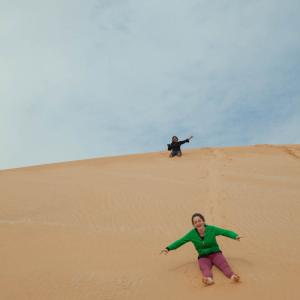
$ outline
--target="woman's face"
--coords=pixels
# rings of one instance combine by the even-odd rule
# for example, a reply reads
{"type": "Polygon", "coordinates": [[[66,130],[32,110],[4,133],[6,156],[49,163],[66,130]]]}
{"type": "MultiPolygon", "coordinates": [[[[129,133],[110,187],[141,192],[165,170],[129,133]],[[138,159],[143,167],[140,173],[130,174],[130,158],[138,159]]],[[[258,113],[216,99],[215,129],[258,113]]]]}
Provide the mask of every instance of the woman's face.
{"type": "Polygon", "coordinates": [[[172,140],[172,142],[178,142],[178,138],[177,137],[173,137],[172,140]]]}
{"type": "Polygon", "coordinates": [[[195,228],[201,228],[203,227],[205,223],[199,216],[195,216],[193,219],[193,224],[195,228]]]}

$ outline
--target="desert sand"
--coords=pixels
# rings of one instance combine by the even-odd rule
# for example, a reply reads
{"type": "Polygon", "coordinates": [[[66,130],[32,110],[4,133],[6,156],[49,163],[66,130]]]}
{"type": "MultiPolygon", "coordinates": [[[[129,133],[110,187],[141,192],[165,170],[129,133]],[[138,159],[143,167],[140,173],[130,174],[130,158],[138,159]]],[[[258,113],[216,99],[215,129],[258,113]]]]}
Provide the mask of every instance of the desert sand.
{"type": "Polygon", "coordinates": [[[244,299],[300,299],[300,145],[258,145],[245,147],[207,148],[183,150],[183,157],[170,159],[167,152],[151,153],[94,159],[30,167],[0,171],[0,223],[1,237],[0,300],[90,299],[154,299],[244,299]],[[244,237],[240,242],[224,237],[218,237],[218,242],[234,271],[240,275],[242,280],[239,284],[231,283],[217,268],[213,269],[215,282],[213,286],[205,287],[202,283],[196,252],[191,242],[166,255],[160,255],[160,250],[182,236],[192,228],[190,217],[195,212],[203,213],[208,224],[233,230],[244,237]]]}

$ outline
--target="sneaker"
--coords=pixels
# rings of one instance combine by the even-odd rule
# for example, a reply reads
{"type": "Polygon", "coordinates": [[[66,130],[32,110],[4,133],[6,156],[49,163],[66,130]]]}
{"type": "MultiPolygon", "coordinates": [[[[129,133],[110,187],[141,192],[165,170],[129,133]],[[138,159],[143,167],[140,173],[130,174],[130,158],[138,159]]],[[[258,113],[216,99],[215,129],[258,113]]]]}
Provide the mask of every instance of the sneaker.
{"type": "Polygon", "coordinates": [[[239,282],[240,281],[240,277],[236,274],[233,274],[230,279],[231,279],[232,282],[239,282]]]}
{"type": "Polygon", "coordinates": [[[210,285],[214,284],[214,282],[212,278],[210,277],[204,277],[202,280],[202,282],[206,285],[210,285]]]}

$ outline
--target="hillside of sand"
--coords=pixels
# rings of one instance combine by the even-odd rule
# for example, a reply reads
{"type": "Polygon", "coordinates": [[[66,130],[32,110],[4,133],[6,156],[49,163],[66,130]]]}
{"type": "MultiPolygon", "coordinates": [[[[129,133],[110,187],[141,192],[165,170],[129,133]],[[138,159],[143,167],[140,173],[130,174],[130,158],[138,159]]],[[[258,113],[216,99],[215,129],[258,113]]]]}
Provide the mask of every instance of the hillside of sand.
{"type": "Polygon", "coordinates": [[[300,274],[300,145],[259,145],[246,147],[207,148],[184,151],[183,157],[170,159],[165,152],[86,160],[0,171],[0,231],[1,237],[0,300],[101,299],[157,300],[162,299],[244,299],[291,299],[300,299],[300,288],[298,281],[300,274]],[[165,256],[159,254],[161,249],[191,230],[190,216],[195,212],[203,213],[207,223],[233,230],[245,237],[239,242],[223,237],[218,237],[219,244],[232,267],[241,277],[241,283],[233,284],[217,269],[213,269],[216,285],[203,287],[195,250],[191,244],[187,244],[165,256]]]}

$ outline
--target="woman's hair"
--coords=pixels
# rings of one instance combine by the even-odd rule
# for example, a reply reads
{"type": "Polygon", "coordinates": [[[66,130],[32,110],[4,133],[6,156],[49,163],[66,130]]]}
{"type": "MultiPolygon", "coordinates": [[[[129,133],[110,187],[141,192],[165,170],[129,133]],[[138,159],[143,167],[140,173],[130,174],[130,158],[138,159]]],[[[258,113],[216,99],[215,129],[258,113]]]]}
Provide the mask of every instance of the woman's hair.
{"type": "Polygon", "coordinates": [[[172,139],[172,140],[177,139],[178,141],[178,137],[177,136],[173,136],[172,139]]]}
{"type": "Polygon", "coordinates": [[[201,218],[204,223],[205,221],[205,219],[203,215],[199,213],[195,213],[192,215],[191,222],[192,220],[192,224],[195,224],[193,222],[194,218],[198,216],[199,217],[201,218]]]}

